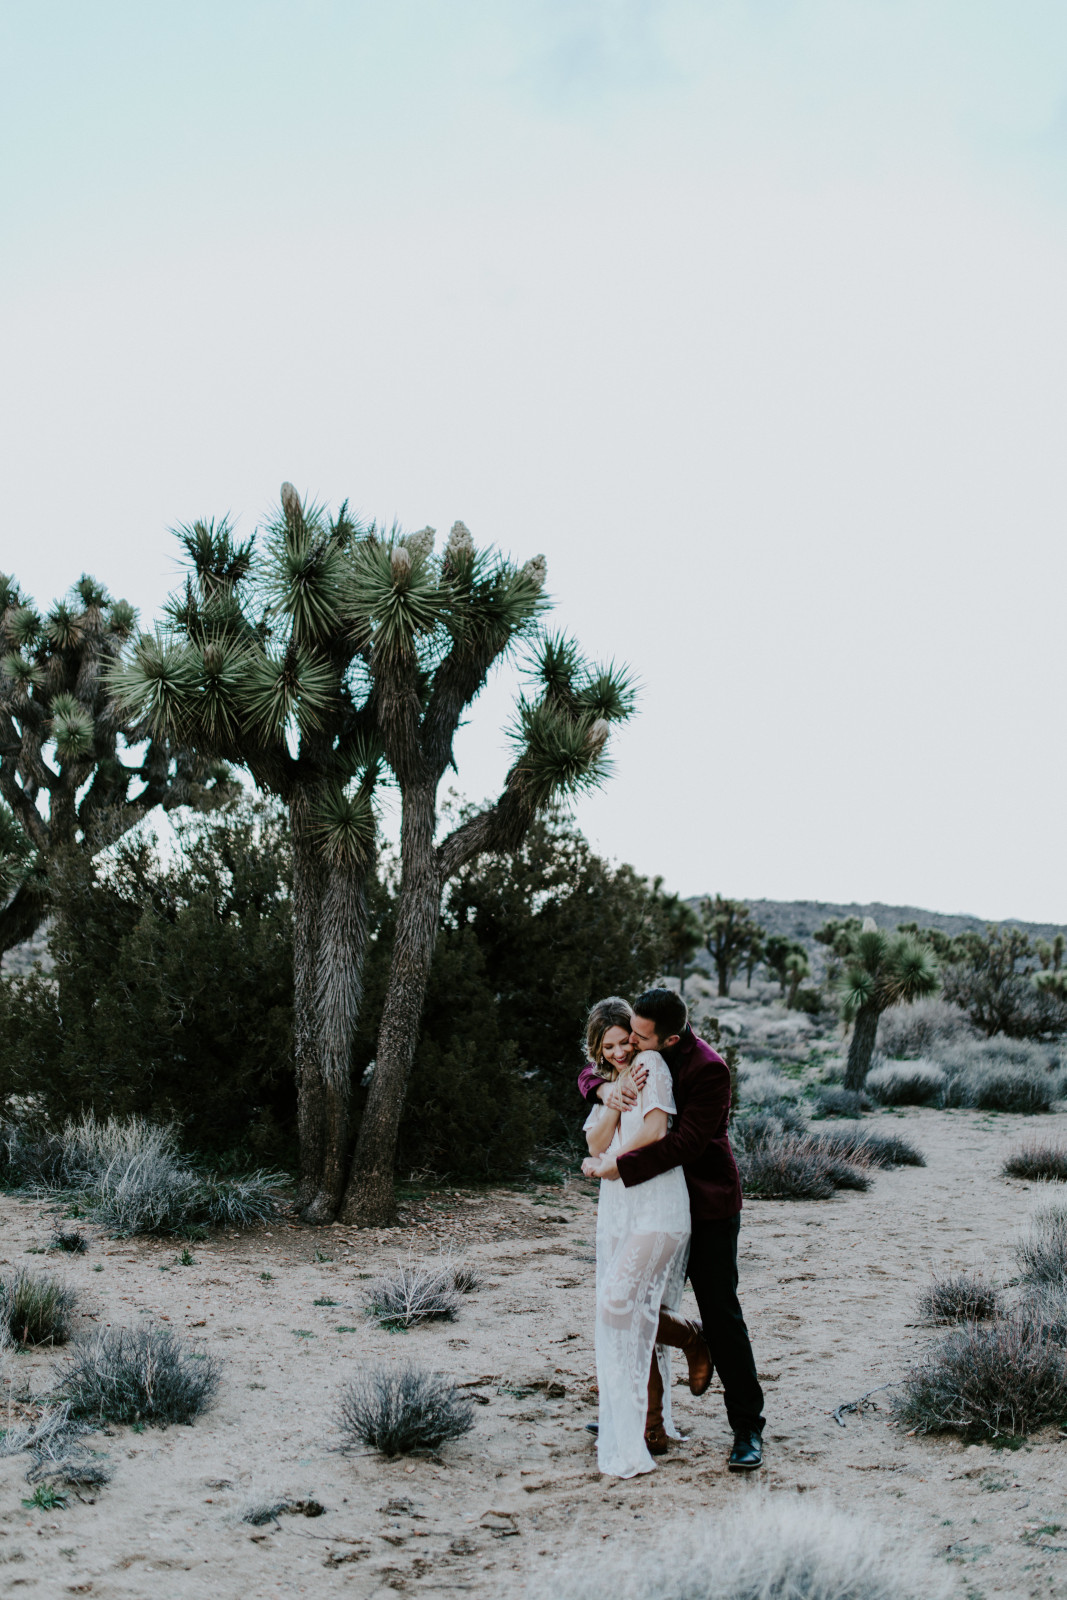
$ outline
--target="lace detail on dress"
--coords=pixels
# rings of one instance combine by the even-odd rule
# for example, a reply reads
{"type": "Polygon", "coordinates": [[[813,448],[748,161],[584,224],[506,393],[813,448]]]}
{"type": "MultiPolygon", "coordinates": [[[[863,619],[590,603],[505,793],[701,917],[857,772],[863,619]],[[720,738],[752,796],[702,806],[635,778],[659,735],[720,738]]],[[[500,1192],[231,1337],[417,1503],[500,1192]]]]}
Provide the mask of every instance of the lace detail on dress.
{"type": "MultiPolygon", "coordinates": [[[[689,1201],[680,1166],[628,1190],[620,1180],[602,1180],[598,1207],[596,1353],[599,1396],[598,1462],[601,1472],[626,1477],[650,1471],[656,1466],[644,1442],[649,1373],[654,1350],[664,1382],[664,1424],[671,1437],[680,1437],[673,1425],[670,1406],[670,1351],[654,1347],[660,1309],[677,1310],[682,1297],[690,1238],[689,1201]]],[[[677,1113],[669,1070],[657,1052],[645,1052],[642,1057],[650,1072],[637,1105],[623,1114],[608,1151],[613,1153],[634,1137],[649,1110],[662,1109],[671,1117],[677,1113]]],[[[595,1109],[585,1126],[596,1121],[595,1109]]]]}

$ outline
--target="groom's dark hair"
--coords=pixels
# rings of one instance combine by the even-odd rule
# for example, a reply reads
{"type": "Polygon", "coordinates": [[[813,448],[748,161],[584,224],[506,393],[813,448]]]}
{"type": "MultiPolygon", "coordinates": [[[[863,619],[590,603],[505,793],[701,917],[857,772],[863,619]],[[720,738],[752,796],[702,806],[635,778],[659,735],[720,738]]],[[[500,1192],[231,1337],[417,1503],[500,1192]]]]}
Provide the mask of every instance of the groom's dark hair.
{"type": "Polygon", "coordinates": [[[654,1023],[657,1037],[662,1041],[675,1034],[681,1035],[688,1023],[688,1009],[683,999],[673,990],[662,987],[656,987],[645,991],[634,1000],[632,1007],[634,1013],[654,1023]]]}

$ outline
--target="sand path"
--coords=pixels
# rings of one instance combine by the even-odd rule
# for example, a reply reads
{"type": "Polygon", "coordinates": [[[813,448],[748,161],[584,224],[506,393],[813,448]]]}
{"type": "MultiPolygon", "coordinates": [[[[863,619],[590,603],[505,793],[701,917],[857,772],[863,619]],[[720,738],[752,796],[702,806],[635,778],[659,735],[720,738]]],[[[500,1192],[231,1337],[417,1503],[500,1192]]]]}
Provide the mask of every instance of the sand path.
{"type": "MultiPolygon", "coordinates": [[[[177,1266],[173,1242],[121,1244],[93,1235],[89,1255],[75,1259],[25,1254],[47,1243],[52,1218],[40,1203],[0,1197],[0,1265],[48,1265],[79,1285],[96,1324],[163,1318],[213,1347],[225,1367],[218,1406],[193,1426],[96,1436],[116,1475],[91,1502],[48,1513],[24,1509],[26,1456],[0,1461],[0,1594],[265,1600],[302,1594],[365,1596],[403,1588],[429,1595],[522,1593],[518,1576],[552,1555],[592,1558],[602,1537],[639,1541],[643,1524],[673,1516],[708,1517],[759,1486],[724,1472],[729,1433],[717,1393],[694,1402],[676,1372],[676,1413],[692,1437],[645,1479],[601,1480],[585,1423],[594,1419],[592,1327],[594,1188],[579,1181],[563,1189],[446,1194],[411,1204],[403,1228],[377,1233],[286,1227],[194,1245],[195,1266],[177,1266]],[[479,1397],[474,1431],[435,1460],[384,1462],[371,1454],[342,1455],[334,1422],[337,1393],[358,1362],[411,1359],[452,1373],[479,1397]],[[390,1335],[361,1315],[365,1280],[410,1253],[432,1253],[450,1245],[479,1264],[486,1286],[466,1299],[458,1321],[390,1335]],[[240,1521],[240,1509],[260,1490],[316,1497],[328,1510],[258,1529],[240,1521]]],[[[1067,1137],[1067,1114],[1040,1119],[917,1110],[871,1118],[908,1132],[927,1154],[928,1167],[877,1174],[872,1190],[819,1203],[749,1203],[742,1232],[742,1293],[768,1398],[766,1490],[819,1494],[887,1523],[958,1567],[961,1596],[1067,1596],[1067,1448],[1054,1430],[1014,1452],[906,1437],[873,1408],[838,1427],[831,1409],[897,1377],[931,1335],[915,1325],[915,1301],[932,1268],[979,1263],[1003,1280],[1011,1276],[1011,1240],[1049,1188],[997,1177],[1005,1151],[1034,1132],[1067,1137]]],[[[10,1359],[7,1377],[42,1384],[54,1361],[42,1354],[10,1359]]]]}

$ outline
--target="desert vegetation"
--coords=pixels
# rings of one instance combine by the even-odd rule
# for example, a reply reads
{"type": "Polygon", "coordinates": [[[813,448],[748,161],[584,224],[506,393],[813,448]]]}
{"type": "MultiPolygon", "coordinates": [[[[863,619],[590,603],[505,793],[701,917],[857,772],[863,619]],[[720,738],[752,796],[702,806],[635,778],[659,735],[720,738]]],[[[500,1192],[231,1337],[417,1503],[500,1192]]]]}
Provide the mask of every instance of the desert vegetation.
{"type": "Polygon", "coordinates": [[[376,1450],[386,1457],[435,1450],[463,1436],[473,1425],[473,1403],[445,1376],[407,1365],[397,1368],[374,1367],[361,1372],[341,1396],[338,1423],[346,1443],[376,1450]]]}
{"type": "Polygon", "coordinates": [[[108,1327],[77,1341],[55,1383],[56,1397],[68,1406],[71,1418],[91,1424],[122,1423],[166,1425],[192,1422],[213,1404],[221,1381],[218,1365],[211,1353],[196,1349],[168,1328],[150,1326],[134,1328],[108,1327]]]}

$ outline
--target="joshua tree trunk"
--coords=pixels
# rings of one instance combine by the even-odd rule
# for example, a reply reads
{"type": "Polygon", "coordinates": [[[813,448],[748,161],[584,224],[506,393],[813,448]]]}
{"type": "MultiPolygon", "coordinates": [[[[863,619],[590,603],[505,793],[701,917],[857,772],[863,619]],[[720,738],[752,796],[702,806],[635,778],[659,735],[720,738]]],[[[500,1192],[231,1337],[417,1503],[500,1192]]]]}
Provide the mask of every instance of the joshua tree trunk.
{"type": "Polygon", "coordinates": [[[880,1010],[874,1005],[864,1005],[858,1012],[855,1018],[849,1050],[844,1084],[847,1089],[859,1091],[863,1089],[870,1066],[875,1044],[880,1010]]]}
{"type": "Polygon", "coordinates": [[[715,962],[718,979],[718,988],[717,992],[719,997],[729,997],[729,990],[731,973],[728,961],[715,956],[715,962]]]}
{"type": "Polygon", "coordinates": [[[386,999],[380,1026],[376,1064],[363,1114],[351,1174],[341,1210],[341,1220],[361,1226],[386,1226],[395,1219],[394,1166],[398,1130],[417,1041],[437,934],[443,881],[434,850],[435,786],[426,785],[405,797],[402,837],[403,866],[398,915],[386,999]]]}
{"type": "Polygon", "coordinates": [[[319,1191],[303,1212],[307,1221],[333,1220],[343,1195],[349,1149],[349,1113],[351,1093],[351,1050],[361,1000],[367,935],[366,866],[348,864],[331,866],[322,908],[316,998],[318,1056],[321,1085],[322,1127],[321,1177],[319,1191]]]}
{"type": "Polygon", "coordinates": [[[316,1020],[316,977],[319,954],[321,914],[325,887],[324,862],[306,832],[303,805],[293,805],[290,810],[293,846],[294,1061],[297,1090],[297,1109],[300,1173],[297,1201],[302,1213],[315,1204],[323,1189],[326,1117],[324,1086],[320,1069],[316,1020]]]}

